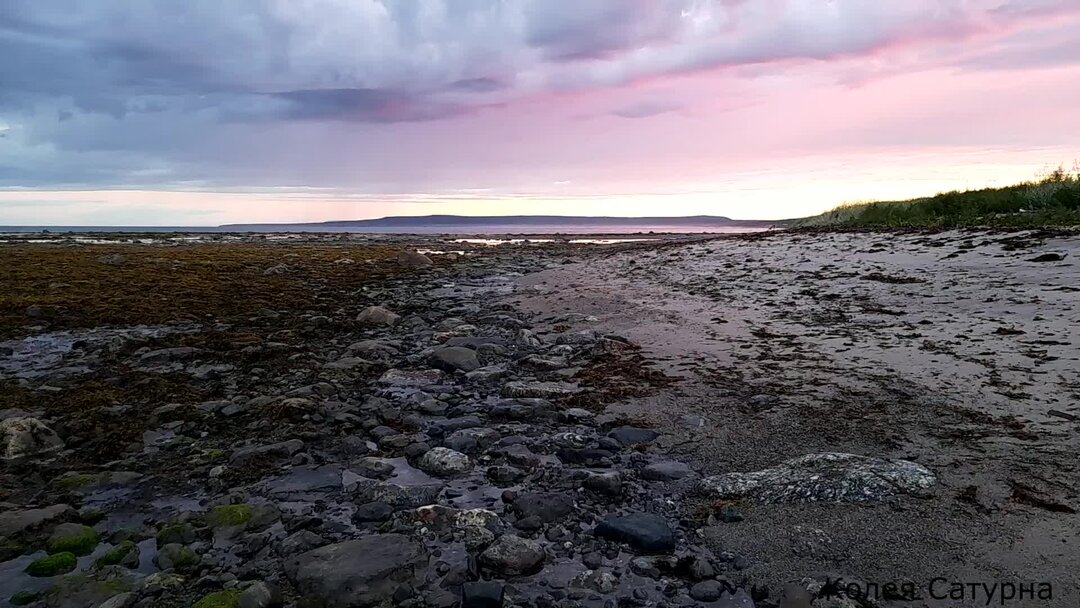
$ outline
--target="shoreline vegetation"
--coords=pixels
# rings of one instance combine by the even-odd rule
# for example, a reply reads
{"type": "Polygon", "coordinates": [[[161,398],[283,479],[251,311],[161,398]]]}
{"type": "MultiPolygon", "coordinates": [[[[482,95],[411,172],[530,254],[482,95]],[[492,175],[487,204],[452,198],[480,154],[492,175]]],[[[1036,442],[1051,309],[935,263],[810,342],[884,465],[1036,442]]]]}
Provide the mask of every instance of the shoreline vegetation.
{"type": "Polygon", "coordinates": [[[940,193],[933,196],[907,200],[848,203],[820,215],[794,222],[792,227],[867,228],[928,228],[941,229],[983,227],[1000,228],[1057,227],[1080,226],[1080,165],[1075,165],[1071,171],[1059,166],[1036,180],[1005,187],[940,193]]]}

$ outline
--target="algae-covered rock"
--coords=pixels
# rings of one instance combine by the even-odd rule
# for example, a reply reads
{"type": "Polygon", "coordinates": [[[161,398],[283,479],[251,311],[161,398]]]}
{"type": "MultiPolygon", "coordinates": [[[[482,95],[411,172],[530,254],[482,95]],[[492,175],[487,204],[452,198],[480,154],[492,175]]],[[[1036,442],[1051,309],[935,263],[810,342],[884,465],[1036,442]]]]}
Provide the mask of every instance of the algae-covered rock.
{"type": "Polygon", "coordinates": [[[89,555],[97,545],[99,541],[98,534],[90,527],[82,524],[72,523],[64,523],[56,527],[46,543],[46,550],[50,554],[69,552],[79,556],[89,555]]]}
{"type": "Polygon", "coordinates": [[[23,606],[31,604],[37,601],[43,597],[43,593],[37,593],[25,591],[21,591],[16,593],[9,598],[9,602],[14,606],[23,606]]]}
{"type": "Polygon", "coordinates": [[[77,557],[72,553],[68,552],[64,552],[40,558],[30,563],[25,570],[27,574],[33,577],[50,577],[71,572],[77,567],[77,557]]]}
{"type": "Polygon", "coordinates": [[[236,589],[229,589],[222,591],[212,593],[204,597],[194,604],[193,608],[237,608],[239,605],[240,591],[236,589]]]}
{"type": "Polygon", "coordinates": [[[140,551],[137,545],[133,541],[127,540],[121,543],[107,552],[95,562],[98,567],[104,566],[119,565],[131,568],[135,568],[139,565],[140,557],[140,551]]]}
{"type": "Polygon", "coordinates": [[[239,504],[235,505],[226,505],[214,507],[205,517],[205,521],[208,526],[213,529],[230,528],[237,528],[245,526],[251,521],[253,512],[251,506],[246,504],[239,504]]]}

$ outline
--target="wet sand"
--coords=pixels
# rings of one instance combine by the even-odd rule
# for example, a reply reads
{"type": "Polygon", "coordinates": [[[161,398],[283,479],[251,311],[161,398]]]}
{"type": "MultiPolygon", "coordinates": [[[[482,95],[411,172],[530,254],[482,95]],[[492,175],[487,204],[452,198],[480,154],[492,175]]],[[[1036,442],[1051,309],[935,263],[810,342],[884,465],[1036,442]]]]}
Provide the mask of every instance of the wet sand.
{"type": "Polygon", "coordinates": [[[938,576],[937,595],[956,583],[1050,583],[1052,600],[1011,601],[1007,605],[1076,606],[1080,539],[1077,458],[1080,398],[1080,237],[1068,234],[949,232],[927,234],[782,234],[727,238],[642,251],[626,251],[526,276],[515,304],[542,319],[572,311],[597,317],[596,329],[634,339],[654,366],[679,380],[655,394],[610,405],[610,411],[644,417],[664,431],[660,450],[691,463],[701,475],[759,470],[800,455],[831,451],[912,460],[929,468],[939,479],[929,498],[906,497],[877,504],[738,505],[746,520],[698,529],[712,551],[731,551],[748,556],[750,582],[777,591],[786,581],[829,576],[880,584],[910,582],[923,592],[920,600],[887,605],[985,605],[987,594],[969,590],[962,600],[929,598],[928,585],[938,576]]]}

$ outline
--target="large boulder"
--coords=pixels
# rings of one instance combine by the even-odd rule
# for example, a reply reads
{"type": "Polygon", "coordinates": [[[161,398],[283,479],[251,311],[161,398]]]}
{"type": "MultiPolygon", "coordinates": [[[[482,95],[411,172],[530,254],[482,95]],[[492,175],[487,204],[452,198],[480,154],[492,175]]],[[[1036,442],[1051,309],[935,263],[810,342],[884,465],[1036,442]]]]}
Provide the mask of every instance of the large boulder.
{"type": "Polygon", "coordinates": [[[905,460],[888,460],[851,454],[832,452],[807,455],[786,461],[772,468],[746,473],[731,473],[704,478],[699,485],[702,491],[712,497],[724,499],[745,499],[763,503],[851,502],[856,503],[875,502],[894,495],[925,496],[936,481],[934,474],[921,465],[905,460]]]}
{"type": "Polygon", "coordinates": [[[285,574],[301,593],[315,597],[327,608],[359,608],[392,603],[396,591],[403,586],[412,585],[427,564],[428,556],[422,543],[408,536],[397,534],[382,534],[329,545],[294,556],[284,563],[285,574]]]}
{"type": "Polygon", "coordinates": [[[16,459],[31,456],[35,456],[60,450],[64,447],[64,443],[55,432],[38,419],[30,417],[13,417],[0,421],[0,458],[7,459],[16,459]]]}

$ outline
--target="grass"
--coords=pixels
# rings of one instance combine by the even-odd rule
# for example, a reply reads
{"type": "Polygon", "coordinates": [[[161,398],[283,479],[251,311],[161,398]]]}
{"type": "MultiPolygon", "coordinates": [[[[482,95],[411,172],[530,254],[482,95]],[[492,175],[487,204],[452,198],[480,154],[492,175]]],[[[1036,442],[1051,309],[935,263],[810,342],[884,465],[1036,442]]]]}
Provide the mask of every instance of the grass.
{"type": "Polygon", "coordinates": [[[985,227],[1018,228],[1080,226],[1080,170],[1073,172],[1058,168],[1039,180],[1006,187],[941,193],[931,197],[900,201],[881,201],[847,204],[803,222],[804,227],[880,228],[952,228],[985,227]]]}

